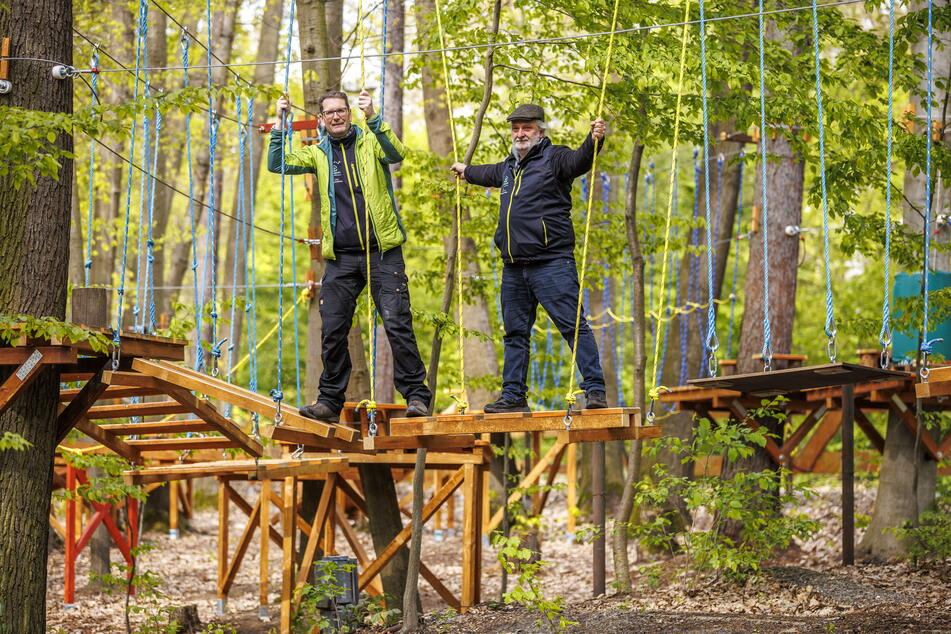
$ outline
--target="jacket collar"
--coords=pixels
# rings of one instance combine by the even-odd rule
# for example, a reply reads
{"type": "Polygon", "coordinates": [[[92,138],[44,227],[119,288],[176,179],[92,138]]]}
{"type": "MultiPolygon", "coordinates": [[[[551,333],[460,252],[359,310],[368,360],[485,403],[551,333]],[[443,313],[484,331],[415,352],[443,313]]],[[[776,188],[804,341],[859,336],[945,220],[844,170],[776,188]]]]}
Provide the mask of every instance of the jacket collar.
{"type": "MultiPolygon", "coordinates": [[[[330,135],[325,132],[322,132],[318,141],[317,146],[329,156],[332,152],[330,135]]],[[[359,126],[355,124],[351,126],[351,130],[348,134],[354,134],[356,138],[356,142],[359,142],[364,133],[363,129],[359,126]]]]}

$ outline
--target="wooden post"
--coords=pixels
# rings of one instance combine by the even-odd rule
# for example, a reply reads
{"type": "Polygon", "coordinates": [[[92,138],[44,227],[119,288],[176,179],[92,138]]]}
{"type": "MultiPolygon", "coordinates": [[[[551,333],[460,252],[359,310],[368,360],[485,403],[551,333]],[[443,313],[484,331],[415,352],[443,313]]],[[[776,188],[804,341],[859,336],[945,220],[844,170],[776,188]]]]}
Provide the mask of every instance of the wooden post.
{"type": "Polygon", "coordinates": [[[67,608],[74,607],[75,599],[76,517],[76,502],[75,498],[76,482],[76,469],[71,465],[67,463],[66,472],[66,488],[70,495],[66,500],[65,538],[64,573],[64,603],[67,608]]]}
{"type": "Polygon", "coordinates": [[[567,521],[567,532],[573,537],[577,527],[577,518],[576,514],[577,504],[577,445],[574,443],[570,443],[567,449],[567,457],[566,478],[567,482],[566,495],[566,501],[568,514],[567,521]]]}
{"type": "Polygon", "coordinates": [[[854,384],[847,384],[842,386],[842,420],[841,424],[842,446],[842,484],[842,559],[843,565],[854,565],[854,417],[854,384]]]}
{"type": "MultiPolygon", "coordinates": [[[[177,539],[179,535],[179,481],[173,480],[169,482],[169,535],[171,539],[177,539]]],[[[219,504],[221,496],[219,491],[219,504]]],[[[221,512],[219,507],[219,513],[221,512]]]]}
{"type": "Polygon", "coordinates": [[[285,477],[284,482],[282,518],[283,532],[282,586],[281,595],[280,628],[281,634],[290,634],[292,625],[293,597],[295,582],[295,572],[294,568],[295,556],[294,549],[297,501],[295,477],[285,477]]]}
{"type": "Polygon", "coordinates": [[[227,489],[228,485],[224,478],[218,477],[218,576],[216,610],[216,614],[220,616],[225,614],[227,598],[222,589],[228,572],[229,534],[228,528],[229,514],[229,498],[227,489]]]}
{"type": "MultiPolygon", "coordinates": [[[[336,554],[335,541],[335,514],[332,512],[328,512],[324,523],[323,538],[321,548],[324,556],[336,554]]],[[[338,493],[335,486],[332,491],[331,507],[335,505],[338,493]]],[[[325,486],[329,485],[325,481],[325,486]]]]}
{"type": "Polygon", "coordinates": [[[482,506],[480,476],[482,467],[467,463],[463,468],[463,495],[464,503],[463,530],[462,576],[461,611],[465,612],[469,608],[479,603],[481,596],[480,588],[481,578],[481,572],[480,568],[482,540],[481,535],[481,504],[482,506]]]}
{"type": "Polygon", "coordinates": [[[109,292],[107,288],[89,287],[78,287],[73,289],[71,297],[72,321],[78,324],[94,328],[101,328],[110,326],[110,319],[107,311],[109,292]]]}
{"type": "Polygon", "coordinates": [[[605,442],[597,442],[593,444],[592,459],[592,505],[596,534],[593,544],[593,596],[599,596],[605,594],[605,496],[604,489],[605,467],[605,442]]]}
{"type": "Polygon", "coordinates": [[[269,572],[268,557],[270,530],[270,500],[271,480],[261,480],[260,507],[260,532],[259,585],[259,618],[264,621],[269,621],[268,602],[268,586],[269,572]]]}

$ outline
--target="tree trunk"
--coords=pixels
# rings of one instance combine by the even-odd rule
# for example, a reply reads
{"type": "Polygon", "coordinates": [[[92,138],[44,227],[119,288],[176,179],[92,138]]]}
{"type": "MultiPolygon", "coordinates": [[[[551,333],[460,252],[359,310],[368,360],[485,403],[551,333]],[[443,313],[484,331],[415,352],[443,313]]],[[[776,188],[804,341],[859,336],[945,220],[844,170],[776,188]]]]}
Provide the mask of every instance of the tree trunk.
{"type": "MultiPolygon", "coordinates": [[[[916,438],[894,414],[890,412],[875,504],[870,525],[857,549],[857,556],[875,559],[891,559],[907,553],[907,543],[899,539],[890,529],[899,527],[908,521],[915,521],[919,514],[934,504],[937,479],[937,464],[925,454],[919,440],[916,453],[916,438]]],[[[912,232],[923,235],[923,219],[921,215],[928,206],[924,169],[922,165],[919,170],[906,169],[903,186],[906,199],[903,215],[905,226],[912,232]]],[[[946,32],[936,30],[933,52],[934,69],[947,69],[951,63],[951,50],[948,46],[951,36],[946,32]]],[[[938,107],[933,107],[932,116],[936,130],[945,130],[942,105],[947,103],[948,93],[938,81],[933,89],[933,97],[938,107]]],[[[925,130],[926,105],[919,94],[912,94],[910,98],[920,125],[916,125],[916,131],[920,134],[925,130]]],[[[947,252],[933,251],[932,270],[949,271],[947,252]]],[[[927,55],[927,38],[924,34],[912,47],[912,52],[922,60],[927,55]]],[[[918,88],[923,96],[927,90],[927,74],[922,70],[918,88]]],[[[949,200],[950,190],[934,191],[934,200],[949,200]]],[[[922,10],[928,5],[920,0],[909,5],[909,12],[922,10]]],[[[947,240],[947,232],[937,232],[932,237],[933,241],[941,236],[943,242],[947,240]]],[[[939,187],[940,179],[932,174],[932,187],[939,187]]],[[[943,211],[932,204],[932,216],[943,211]]]]}
{"type": "MultiPolygon", "coordinates": [[[[24,451],[7,450],[0,461],[0,571],[0,621],[15,632],[45,632],[45,603],[47,574],[48,516],[52,483],[53,459],[57,438],[56,417],[59,400],[59,372],[47,367],[0,417],[0,435],[12,431],[33,444],[24,451]]],[[[68,250],[73,161],[62,157],[58,177],[37,176],[35,188],[26,183],[16,190],[9,176],[0,176],[0,298],[0,312],[65,318],[68,250]]],[[[0,14],[0,33],[11,38],[11,48],[18,56],[58,60],[66,64],[72,64],[72,3],[68,0],[37,0],[10,4],[0,14]]],[[[9,76],[15,90],[0,98],[2,105],[38,111],[72,113],[73,82],[52,80],[33,63],[12,61],[9,76]]],[[[74,143],[69,135],[60,135],[56,144],[71,153],[74,143]]],[[[0,382],[17,370],[13,365],[0,368],[0,382]]]]}

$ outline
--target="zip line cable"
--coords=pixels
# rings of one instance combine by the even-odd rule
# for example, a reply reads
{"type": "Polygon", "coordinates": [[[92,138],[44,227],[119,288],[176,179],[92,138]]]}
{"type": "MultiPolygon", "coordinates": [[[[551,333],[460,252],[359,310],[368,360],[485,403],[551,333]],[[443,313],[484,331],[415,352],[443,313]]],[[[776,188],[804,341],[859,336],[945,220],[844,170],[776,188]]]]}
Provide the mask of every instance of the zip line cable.
{"type": "MultiPolygon", "coordinates": [[[[399,56],[410,56],[483,49],[493,46],[504,47],[566,42],[609,36],[638,33],[676,27],[699,25],[699,20],[685,20],[680,22],[674,22],[652,25],[644,25],[601,32],[577,34],[547,38],[521,39],[498,43],[485,43],[428,49],[397,51],[365,54],[368,58],[399,56]]],[[[750,18],[761,16],[770,16],[811,10],[811,4],[763,11],[755,11],[725,16],[706,18],[705,23],[719,22],[750,18]]],[[[300,64],[329,61],[359,60],[359,54],[290,60],[290,64],[300,64]]],[[[226,64],[215,64],[211,67],[229,67],[233,68],[288,64],[287,59],[257,62],[245,62],[226,64]]],[[[860,3],[867,0],[840,0],[819,5],[821,9],[832,8],[860,3]]],[[[128,72],[123,68],[100,68],[96,69],[72,69],[76,73],[91,73],[128,72]]],[[[39,58],[4,58],[9,61],[29,60],[61,65],[62,62],[39,58]]],[[[146,69],[152,71],[165,71],[186,70],[179,66],[163,66],[146,69]]],[[[203,69],[203,66],[192,66],[193,70],[203,69]]]]}

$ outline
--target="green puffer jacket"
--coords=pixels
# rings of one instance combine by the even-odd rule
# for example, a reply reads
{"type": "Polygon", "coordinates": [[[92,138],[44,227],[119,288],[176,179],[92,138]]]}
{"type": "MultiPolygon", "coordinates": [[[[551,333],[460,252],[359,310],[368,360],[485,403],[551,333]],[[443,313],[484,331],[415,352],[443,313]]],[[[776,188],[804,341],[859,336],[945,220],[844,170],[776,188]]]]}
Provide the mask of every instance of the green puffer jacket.
{"type": "MultiPolygon", "coordinates": [[[[358,126],[354,152],[360,180],[376,237],[382,251],[386,251],[402,244],[406,239],[406,233],[397,211],[388,164],[401,163],[404,155],[404,146],[379,114],[366,122],[371,134],[358,126]]],[[[333,247],[337,216],[333,181],[329,176],[331,172],[332,152],[329,137],[325,136],[316,144],[302,147],[285,155],[284,173],[294,175],[315,174],[320,198],[323,233],[322,242],[322,253],[324,258],[335,259],[333,247]]],[[[268,153],[268,170],[274,173],[281,173],[281,135],[279,130],[273,130],[268,153]]]]}

